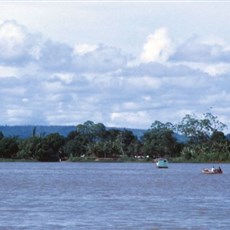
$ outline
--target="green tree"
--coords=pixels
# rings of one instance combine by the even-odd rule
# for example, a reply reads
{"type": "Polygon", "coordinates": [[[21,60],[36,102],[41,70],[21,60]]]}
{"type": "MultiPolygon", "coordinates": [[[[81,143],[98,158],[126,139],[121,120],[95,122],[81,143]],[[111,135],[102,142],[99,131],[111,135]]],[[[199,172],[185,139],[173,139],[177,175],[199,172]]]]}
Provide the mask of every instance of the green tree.
{"type": "Polygon", "coordinates": [[[208,141],[213,133],[214,132],[219,131],[223,131],[227,126],[221,122],[217,120],[217,116],[215,116],[210,113],[204,113],[202,118],[197,118],[195,115],[191,115],[187,114],[177,126],[177,131],[190,138],[190,141],[197,143],[200,142],[208,141]]]}
{"type": "Polygon", "coordinates": [[[19,149],[18,145],[18,141],[16,137],[3,137],[5,138],[0,139],[0,157],[3,158],[15,158],[19,149]]]}
{"type": "Polygon", "coordinates": [[[103,139],[106,133],[106,129],[105,126],[101,123],[95,124],[95,123],[91,121],[87,121],[83,124],[81,124],[77,125],[76,129],[87,141],[88,142],[94,142],[99,141],[102,137],[103,139]]]}
{"type": "Polygon", "coordinates": [[[130,131],[126,129],[122,130],[118,136],[118,139],[120,142],[121,149],[122,155],[125,155],[129,157],[134,156],[139,153],[139,147],[138,149],[139,142],[136,136],[130,131]]]}
{"type": "Polygon", "coordinates": [[[189,115],[187,114],[177,126],[178,131],[189,138],[189,141],[184,148],[181,153],[184,158],[189,160],[204,161],[209,161],[222,160],[228,156],[229,149],[227,141],[223,132],[222,132],[227,126],[218,120],[216,116],[215,116],[210,113],[205,113],[200,119],[194,115],[189,115]]]}
{"type": "Polygon", "coordinates": [[[79,155],[90,155],[90,154],[94,155],[94,144],[103,140],[106,138],[106,127],[101,123],[95,124],[95,123],[91,121],[87,121],[83,124],[81,124],[77,125],[76,130],[78,133],[78,134],[75,139],[76,142],[78,142],[80,151],[78,154],[79,155]]]}
{"type": "Polygon", "coordinates": [[[36,151],[40,145],[41,139],[40,137],[32,136],[32,137],[22,140],[19,145],[19,150],[17,154],[17,158],[22,159],[31,159],[36,160],[36,151]]]}
{"type": "Polygon", "coordinates": [[[211,141],[217,142],[221,142],[226,141],[225,134],[223,132],[219,131],[214,131],[211,136],[211,141]]]}
{"type": "Polygon", "coordinates": [[[155,121],[149,130],[145,132],[144,136],[142,138],[142,145],[143,143],[142,152],[143,152],[147,155],[151,156],[153,158],[166,156],[165,155],[171,156],[175,156],[176,155],[175,151],[177,142],[174,136],[174,134],[173,129],[172,131],[173,125],[170,123],[162,123],[159,121],[155,121]]]}
{"type": "Polygon", "coordinates": [[[0,140],[4,138],[4,133],[3,135],[2,131],[0,131],[0,140]]]}
{"type": "Polygon", "coordinates": [[[59,161],[60,157],[60,156],[62,153],[62,148],[65,142],[65,138],[61,135],[58,133],[48,134],[45,138],[41,138],[40,141],[39,145],[38,143],[35,153],[36,157],[39,161],[59,161]]]}

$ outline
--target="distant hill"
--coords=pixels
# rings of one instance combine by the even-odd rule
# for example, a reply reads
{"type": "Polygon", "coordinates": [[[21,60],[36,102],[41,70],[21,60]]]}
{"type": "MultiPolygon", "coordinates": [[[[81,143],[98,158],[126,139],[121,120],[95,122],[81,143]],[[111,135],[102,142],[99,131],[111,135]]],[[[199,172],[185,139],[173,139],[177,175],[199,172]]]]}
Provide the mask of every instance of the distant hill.
{"type": "Polygon", "coordinates": [[[36,135],[38,135],[45,136],[52,133],[59,133],[60,135],[67,136],[69,132],[74,131],[76,128],[76,126],[35,126],[30,125],[26,126],[0,126],[0,130],[6,138],[7,137],[12,137],[14,136],[22,138],[27,138],[32,136],[34,128],[36,128],[36,135]]]}
{"type": "Polygon", "coordinates": [[[230,134],[227,134],[226,137],[227,140],[230,140],[230,134]]]}
{"type": "MultiPolygon", "coordinates": [[[[7,137],[11,137],[28,138],[32,136],[34,128],[36,128],[36,135],[40,136],[44,136],[48,135],[52,133],[58,133],[66,137],[70,132],[76,130],[76,126],[60,126],[56,125],[52,126],[40,126],[42,125],[35,126],[29,125],[25,126],[21,125],[23,126],[0,126],[0,130],[6,138],[7,137]]],[[[108,129],[115,129],[124,130],[124,129],[132,132],[139,139],[142,137],[147,130],[146,129],[122,128],[112,127],[108,127],[108,129]]],[[[188,140],[187,138],[183,136],[176,133],[174,135],[178,142],[182,143],[186,143],[188,140]]],[[[228,137],[230,140],[230,135],[228,137]]]]}
{"type": "MultiPolygon", "coordinates": [[[[41,125],[36,126],[28,125],[29,126],[25,126],[21,125],[23,126],[0,126],[0,130],[6,138],[7,137],[14,137],[27,138],[32,136],[34,128],[36,128],[36,135],[44,136],[48,135],[52,133],[58,133],[61,135],[66,136],[72,131],[76,130],[76,126],[60,126],[56,125],[54,126],[39,126],[41,125]]],[[[123,130],[125,129],[133,132],[133,134],[139,138],[143,135],[146,130],[142,129],[121,128],[120,128],[116,128],[116,129],[123,130]]]]}
{"type": "Polygon", "coordinates": [[[182,143],[187,143],[189,139],[189,138],[184,136],[177,133],[174,133],[174,138],[176,138],[177,142],[182,143]]]}
{"type": "Polygon", "coordinates": [[[113,128],[114,129],[123,130],[127,130],[132,132],[134,136],[135,136],[139,139],[142,137],[147,130],[145,129],[141,129],[127,128],[122,128],[112,127],[108,127],[108,129],[113,128]]]}

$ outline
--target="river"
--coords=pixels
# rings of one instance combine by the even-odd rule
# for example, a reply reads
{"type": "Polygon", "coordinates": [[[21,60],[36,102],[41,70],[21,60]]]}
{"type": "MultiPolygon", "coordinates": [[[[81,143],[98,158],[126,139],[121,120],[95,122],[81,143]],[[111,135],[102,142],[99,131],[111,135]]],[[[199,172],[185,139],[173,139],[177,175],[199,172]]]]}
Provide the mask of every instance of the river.
{"type": "Polygon", "coordinates": [[[132,230],[147,230],[170,229],[181,230],[194,229],[199,230],[223,229],[230,230],[230,164],[214,164],[216,167],[220,165],[224,173],[220,175],[206,175],[201,173],[202,168],[207,167],[211,168],[213,164],[169,164],[169,169],[157,169],[153,163],[25,163],[0,163],[0,230],[23,230],[57,230],[61,229],[72,230],[84,229],[103,230],[127,229],[132,230]]]}

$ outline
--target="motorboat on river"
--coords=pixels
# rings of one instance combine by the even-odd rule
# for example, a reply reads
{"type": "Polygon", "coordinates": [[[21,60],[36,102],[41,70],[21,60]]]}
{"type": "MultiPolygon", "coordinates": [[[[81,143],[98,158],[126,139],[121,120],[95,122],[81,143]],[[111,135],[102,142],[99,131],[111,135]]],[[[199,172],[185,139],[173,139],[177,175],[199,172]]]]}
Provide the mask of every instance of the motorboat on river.
{"type": "Polygon", "coordinates": [[[157,158],[159,159],[155,159],[157,169],[158,168],[168,168],[168,160],[164,158],[157,158]]]}
{"type": "Polygon", "coordinates": [[[211,169],[206,168],[202,170],[202,173],[205,174],[222,174],[223,172],[221,168],[220,167],[218,168],[214,168],[214,167],[211,169]]]}

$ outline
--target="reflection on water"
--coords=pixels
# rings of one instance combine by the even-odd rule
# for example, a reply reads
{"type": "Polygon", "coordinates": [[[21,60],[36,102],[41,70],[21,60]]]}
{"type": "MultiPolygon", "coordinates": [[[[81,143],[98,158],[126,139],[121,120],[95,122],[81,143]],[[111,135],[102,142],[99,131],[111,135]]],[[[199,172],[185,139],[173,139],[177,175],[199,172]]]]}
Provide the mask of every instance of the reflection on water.
{"type": "Polygon", "coordinates": [[[230,177],[230,164],[221,164],[224,174],[220,175],[207,175],[201,174],[201,169],[213,165],[197,164],[169,164],[169,169],[158,169],[151,163],[0,163],[0,179],[1,183],[0,190],[0,229],[101,229],[144,229],[148,230],[159,229],[229,229],[230,201],[229,197],[230,191],[229,181],[230,177]]]}

